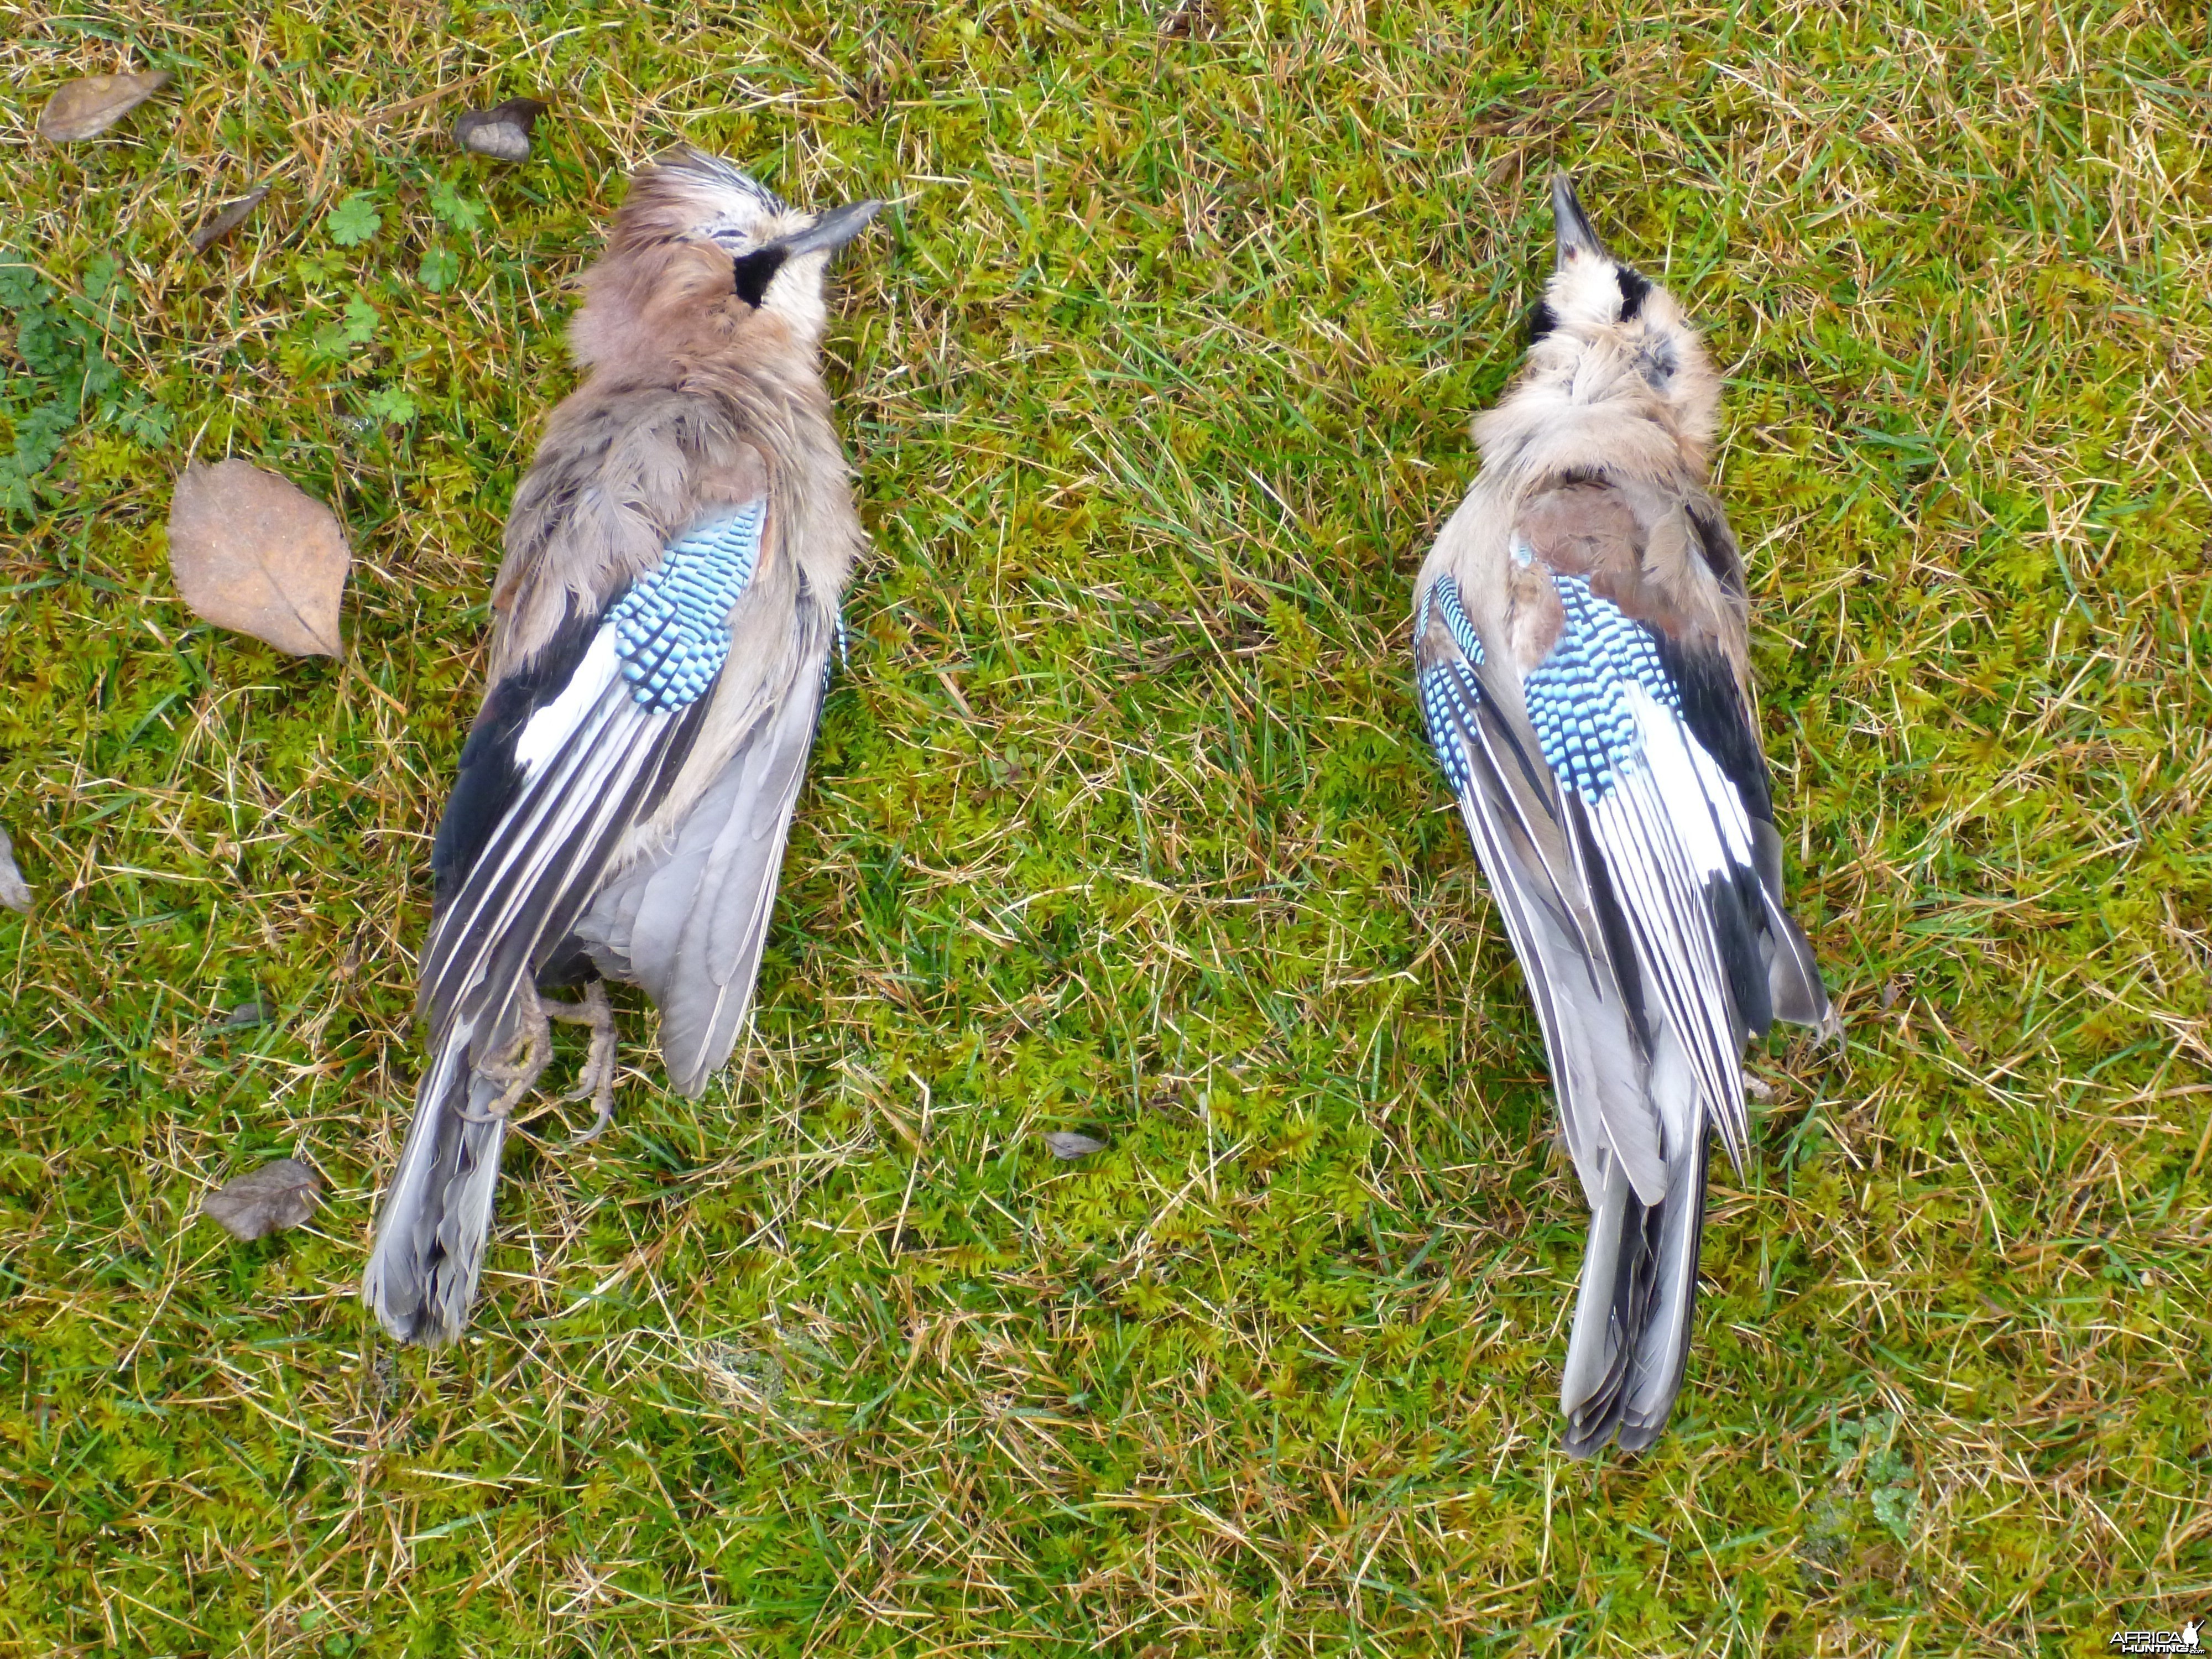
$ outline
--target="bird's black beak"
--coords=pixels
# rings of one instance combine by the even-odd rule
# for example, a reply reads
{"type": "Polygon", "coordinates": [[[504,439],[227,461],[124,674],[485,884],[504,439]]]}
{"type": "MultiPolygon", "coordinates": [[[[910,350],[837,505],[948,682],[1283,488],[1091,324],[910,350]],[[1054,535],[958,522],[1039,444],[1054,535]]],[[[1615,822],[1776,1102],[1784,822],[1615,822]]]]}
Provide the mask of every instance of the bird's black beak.
{"type": "Polygon", "coordinates": [[[858,235],[884,204],[878,200],[869,200],[827,211],[819,216],[812,226],[771,244],[788,258],[816,251],[836,251],[858,235]]]}
{"type": "Polygon", "coordinates": [[[1579,201],[1571,176],[1563,171],[1552,175],[1551,188],[1557,235],[1556,268],[1565,268],[1577,252],[1591,254],[1601,258],[1609,257],[1579,201]]]}

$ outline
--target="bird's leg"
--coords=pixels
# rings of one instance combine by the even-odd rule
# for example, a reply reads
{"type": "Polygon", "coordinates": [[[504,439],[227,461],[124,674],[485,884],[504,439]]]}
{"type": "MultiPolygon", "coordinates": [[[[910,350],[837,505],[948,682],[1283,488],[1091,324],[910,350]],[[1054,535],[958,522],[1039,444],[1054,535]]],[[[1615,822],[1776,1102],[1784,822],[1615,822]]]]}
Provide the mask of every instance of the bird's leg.
{"type": "Polygon", "coordinates": [[[571,1138],[568,1145],[579,1146],[596,1139],[613,1122],[617,1033],[612,1008],[604,981],[594,980],[586,987],[581,1004],[541,1003],[553,1018],[590,1026],[592,1033],[586,1060],[580,1073],[577,1086],[562,1097],[567,1101],[592,1100],[595,1107],[596,1119],[589,1129],[571,1138]]]}
{"type": "Polygon", "coordinates": [[[501,1094],[480,1115],[465,1111],[459,1115],[467,1121],[505,1121],[545,1068],[550,1059],[550,1029],[546,1009],[532,988],[526,988],[520,1029],[503,1056],[475,1067],[476,1073],[489,1081],[506,1085],[501,1094]]]}

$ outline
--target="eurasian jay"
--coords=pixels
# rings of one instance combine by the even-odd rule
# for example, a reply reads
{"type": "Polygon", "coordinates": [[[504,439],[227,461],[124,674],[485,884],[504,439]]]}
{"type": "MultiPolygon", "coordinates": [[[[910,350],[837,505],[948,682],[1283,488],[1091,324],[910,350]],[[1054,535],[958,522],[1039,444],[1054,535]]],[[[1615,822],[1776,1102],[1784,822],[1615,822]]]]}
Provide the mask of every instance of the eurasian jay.
{"type": "Polygon", "coordinates": [[[1483,469],[1425,561],[1416,587],[1413,633],[1418,692],[1431,736],[1537,1006],[1565,1143],[1593,1212],[1562,1381],[1566,1451],[1589,1457],[1615,1437],[1625,1450],[1648,1448],[1662,1431],[1685,1373],[1705,1198],[1709,1129],[1740,1168],[1750,1144],[1742,1051],[1775,1018],[1839,1031],[1806,938],[1784,910],[1780,840],[1749,687],[1744,562],[1706,476],[1721,386],[1682,310],[1667,291],[1607,252],[1563,173],[1551,180],[1558,248],[1522,371],[1501,402],[1474,425],[1483,469]]]}
{"type": "Polygon", "coordinates": [[[840,600],[866,540],[820,368],[826,265],[880,206],[869,201],[818,215],[794,209],[725,161],[688,148],[663,157],[633,179],[569,331],[586,381],[556,410],[510,511],[495,587],[488,690],[434,843],[434,915],[420,963],[418,1006],[429,1050],[409,1133],[379,1220],[362,1299],[397,1338],[437,1344],[464,1329],[483,1264],[502,1144],[513,1114],[547,1064],[549,1018],[589,1023],[593,1033],[577,1097],[595,1102],[594,1135],[612,1118],[616,1028],[602,978],[641,985],[659,1010],[662,1056],[672,1086],[695,1097],[730,1054],[749,1010],[790,823],[842,633],[840,600]],[[545,990],[581,985],[580,1004],[548,1000],[545,990]]]}

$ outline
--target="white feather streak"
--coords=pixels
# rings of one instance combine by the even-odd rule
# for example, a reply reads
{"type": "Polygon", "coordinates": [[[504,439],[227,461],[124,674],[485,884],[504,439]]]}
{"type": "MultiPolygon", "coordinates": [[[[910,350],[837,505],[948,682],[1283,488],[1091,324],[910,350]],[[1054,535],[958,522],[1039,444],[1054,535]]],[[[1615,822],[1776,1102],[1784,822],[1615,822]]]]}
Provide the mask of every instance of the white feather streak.
{"type": "Polygon", "coordinates": [[[568,684],[555,700],[535,711],[517,738],[514,759],[532,781],[546,761],[551,758],[617,677],[619,665],[612,625],[603,625],[596,633],[568,684]]]}

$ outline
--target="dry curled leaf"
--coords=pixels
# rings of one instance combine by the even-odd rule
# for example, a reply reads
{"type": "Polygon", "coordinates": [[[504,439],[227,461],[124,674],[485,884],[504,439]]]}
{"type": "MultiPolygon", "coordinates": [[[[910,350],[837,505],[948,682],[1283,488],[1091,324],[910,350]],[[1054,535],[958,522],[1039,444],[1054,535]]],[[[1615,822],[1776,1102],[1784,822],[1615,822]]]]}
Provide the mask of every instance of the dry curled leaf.
{"type": "Polygon", "coordinates": [[[507,161],[521,161],[530,155],[530,137],[536,118],[548,107],[541,100],[517,97],[487,110],[465,112],[457,118],[453,131],[454,142],[462,149],[507,161]]]}
{"type": "Polygon", "coordinates": [[[1047,1132],[1043,1137],[1046,1146],[1057,1159],[1070,1161],[1103,1150],[1107,1142],[1075,1132],[1047,1132]]]}
{"type": "Polygon", "coordinates": [[[38,126],[41,135],[52,142],[74,142],[95,137],[154,95],[173,78],[167,71],[89,76],[69,82],[54,94],[42,112],[38,126]]]}
{"type": "Polygon", "coordinates": [[[28,913],[31,902],[31,893],[15,860],[12,842],[4,830],[0,830],[0,904],[21,912],[28,913]]]}
{"type": "Polygon", "coordinates": [[[176,481],[168,528],[170,562],[179,594],[194,612],[212,623],[251,635],[291,653],[341,656],[340,605],[351,557],[341,526],[330,508],[284,480],[235,458],[213,465],[190,465],[176,481]]]}
{"type": "Polygon", "coordinates": [[[200,1209],[243,1242],[302,1224],[311,1217],[321,1182],[313,1170],[293,1158],[280,1158],[236,1178],[204,1200],[200,1209]]]}
{"type": "Polygon", "coordinates": [[[188,240],[194,253],[203,253],[241,225],[269,193],[269,185],[264,184],[257,186],[243,197],[233,202],[191,233],[188,240]]]}

